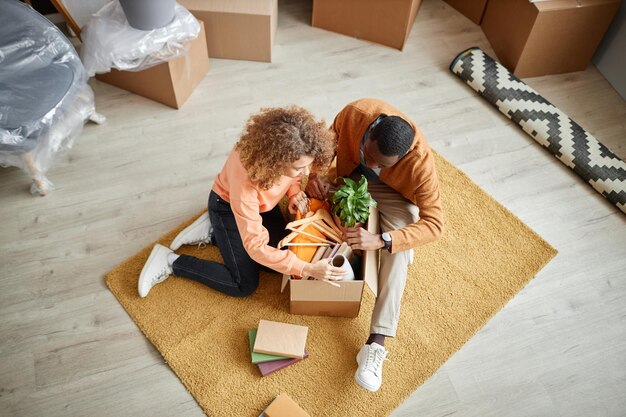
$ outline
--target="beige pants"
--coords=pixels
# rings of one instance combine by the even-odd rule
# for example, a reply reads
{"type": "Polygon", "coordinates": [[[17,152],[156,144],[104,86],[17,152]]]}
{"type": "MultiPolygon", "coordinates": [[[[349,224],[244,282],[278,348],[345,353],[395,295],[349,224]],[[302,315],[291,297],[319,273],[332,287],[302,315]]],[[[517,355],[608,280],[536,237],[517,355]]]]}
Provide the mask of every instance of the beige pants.
{"type": "MultiPolygon", "coordinates": [[[[401,301],[406,281],[408,267],[413,251],[409,250],[392,254],[383,248],[380,252],[380,263],[378,283],[378,293],[371,320],[370,332],[380,334],[395,338],[399,319],[401,301]]],[[[385,184],[370,184],[368,190],[377,202],[380,215],[380,224],[382,232],[399,229],[419,220],[419,208],[400,194],[385,184]]]]}

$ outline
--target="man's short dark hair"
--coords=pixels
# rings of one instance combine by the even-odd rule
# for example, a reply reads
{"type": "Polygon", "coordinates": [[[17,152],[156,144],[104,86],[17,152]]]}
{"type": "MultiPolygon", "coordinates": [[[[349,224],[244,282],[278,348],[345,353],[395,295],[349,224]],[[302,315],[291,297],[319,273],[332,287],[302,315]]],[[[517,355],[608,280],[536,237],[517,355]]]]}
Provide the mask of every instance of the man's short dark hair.
{"type": "Polygon", "coordinates": [[[381,153],[386,156],[404,156],[408,151],[412,145],[415,134],[414,130],[410,124],[399,116],[387,116],[382,119],[373,129],[370,134],[370,138],[376,142],[381,153]]]}

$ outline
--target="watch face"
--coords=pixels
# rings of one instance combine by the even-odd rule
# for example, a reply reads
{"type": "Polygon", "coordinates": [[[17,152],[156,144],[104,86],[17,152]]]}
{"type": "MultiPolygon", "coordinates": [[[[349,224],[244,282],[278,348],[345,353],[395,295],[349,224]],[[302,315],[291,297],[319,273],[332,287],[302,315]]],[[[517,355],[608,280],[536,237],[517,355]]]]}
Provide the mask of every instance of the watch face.
{"type": "Polygon", "coordinates": [[[383,240],[389,242],[391,241],[391,235],[389,233],[385,232],[383,234],[382,232],[382,236],[381,234],[383,240]]]}

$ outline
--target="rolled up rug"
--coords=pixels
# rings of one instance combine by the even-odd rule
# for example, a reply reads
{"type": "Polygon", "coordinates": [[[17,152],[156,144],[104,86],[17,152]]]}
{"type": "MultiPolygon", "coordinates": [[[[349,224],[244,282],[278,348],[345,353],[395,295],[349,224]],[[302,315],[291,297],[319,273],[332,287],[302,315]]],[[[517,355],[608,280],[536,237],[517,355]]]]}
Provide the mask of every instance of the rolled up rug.
{"type": "Polygon", "coordinates": [[[626,214],[626,163],[617,156],[573,120],[476,46],[457,54],[450,66],[451,72],[458,76],[507,117],[515,122],[528,134],[623,212],[626,214]]]}

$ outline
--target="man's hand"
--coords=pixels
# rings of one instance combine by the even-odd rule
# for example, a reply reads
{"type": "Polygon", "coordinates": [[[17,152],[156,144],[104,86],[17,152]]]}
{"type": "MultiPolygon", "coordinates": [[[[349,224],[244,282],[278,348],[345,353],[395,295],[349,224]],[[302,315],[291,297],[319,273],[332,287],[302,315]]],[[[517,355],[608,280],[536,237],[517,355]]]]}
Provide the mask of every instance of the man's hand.
{"type": "Polygon", "coordinates": [[[324,200],[330,188],[330,183],[326,179],[319,177],[316,173],[311,173],[309,176],[307,185],[305,189],[306,194],[312,197],[320,200],[324,200]]]}
{"type": "Polygon", "coordinates": [[[296,194],[289,199],[289,204],[288,209],[291,214],[296,214],[296,211],[299,211],[303,216],[307,214],[309,209],[309,201],[304,191],[301,191],[297,194],[296,194]]]}
{"type": "Polygon", "coordinates": [[[347,228],[342,239],[347,242],[353,250],[357,249],[366,250],[376,250],[384,247],[384,242],[380,235],[371,233],[361,227],[357,227],[353,228],[347,228]]]}

